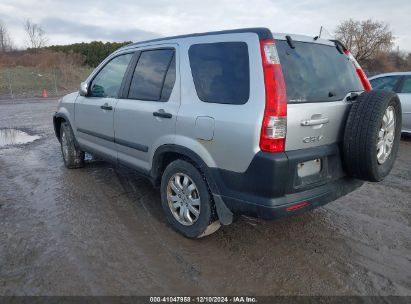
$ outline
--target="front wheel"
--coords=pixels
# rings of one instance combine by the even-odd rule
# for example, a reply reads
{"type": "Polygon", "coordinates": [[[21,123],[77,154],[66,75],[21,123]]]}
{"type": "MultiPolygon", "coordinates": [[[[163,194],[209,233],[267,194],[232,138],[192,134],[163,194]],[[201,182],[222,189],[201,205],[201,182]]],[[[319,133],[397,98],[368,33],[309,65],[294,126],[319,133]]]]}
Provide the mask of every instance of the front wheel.
{"type": "Polygon", "coordinates": [[[167,219],[173,228],[178,232],[189,238],[199,238],[213,233],[219,229],[220,223],[217,218],[215,206],[205,179],[199,171],[191,164],[182,160],[176,160],[169,164],[165,170],[161,182],[161,194],[162,206],[166,215],[167,219]]]}
{"type": "Polygon", "coordinates": [[[63,121],[60,128],[60,140],[61,150],[65,166],[70,169],[76,168],[80,168],[84,166],[85,153],[76,147],[74,135],[69,123],[63,121]]]}

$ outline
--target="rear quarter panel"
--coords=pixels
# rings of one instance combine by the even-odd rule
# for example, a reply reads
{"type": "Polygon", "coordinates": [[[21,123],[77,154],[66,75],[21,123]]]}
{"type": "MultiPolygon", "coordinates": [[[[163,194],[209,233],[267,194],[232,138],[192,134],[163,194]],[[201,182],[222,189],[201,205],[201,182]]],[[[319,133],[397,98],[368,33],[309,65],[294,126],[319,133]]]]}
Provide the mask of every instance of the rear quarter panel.
{"type": "Polygon", "coordinates": [[[255,154],[259,151],[259,142],[261,125],[265,103],[265,91],[260,49],[258,35],[251,33],[244,33],[240,34],[215,35],[200,37],[195,37],[182,40],[180,44],[181,59],[180,63],[181,81],[181,105],[178,115],[176,130],[177,135],[174,143],[184,145],[189,142],[192,148],[206,163],[210,167],[216,167],[237,172],[244,172],[248,167],[255,154]],[[198,97],[191,72],[188,52],[191,45],[201,43],[228,42],[227,41],[246,42],[248,47],[250,74],[250,98],[244,105],[234,105],[202,102],[198,97]],[[214,136],[212,140],[206,140],[198,139],[196,135],[195,124],[197,117],[210,117],[214,119],[214,136]]]}

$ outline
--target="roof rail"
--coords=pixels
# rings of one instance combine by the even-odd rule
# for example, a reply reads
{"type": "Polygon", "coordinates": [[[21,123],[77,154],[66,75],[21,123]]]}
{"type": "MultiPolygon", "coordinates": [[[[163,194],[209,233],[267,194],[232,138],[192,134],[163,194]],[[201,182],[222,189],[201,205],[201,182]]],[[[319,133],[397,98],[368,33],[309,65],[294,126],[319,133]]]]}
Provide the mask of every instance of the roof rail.
{"type": "Polygon", "coordinates": [[[158,42],[168,40],[186,38],[203,36],[212,35],[230,34],[241,33],[253,33],[257,34],[260,40],[265,39],[272,39],[273,37],[271,31],[267,28],[240,28],[242,29],[237,29],[218,31],[207,32],[201,33],[197,33],[181,35],[176,36],[164,37],[148,40],[143,41],[129,44],[119,49],[120,50],[130,47],[135,46],[142,44],[154,42],[158,42]]]}

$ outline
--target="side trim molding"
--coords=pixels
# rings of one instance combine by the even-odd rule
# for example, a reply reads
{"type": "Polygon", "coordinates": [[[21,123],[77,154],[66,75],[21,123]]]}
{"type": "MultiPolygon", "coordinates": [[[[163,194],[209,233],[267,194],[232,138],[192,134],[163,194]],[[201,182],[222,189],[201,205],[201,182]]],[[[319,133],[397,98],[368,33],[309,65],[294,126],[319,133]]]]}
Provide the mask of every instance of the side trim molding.
{"type": "Polygon", "coordinates": [[[125,140],[119,139],[113,138],[115,137],[108,136],[95,132],[80,128],[77,128],[77,131],[88,135],[102,139],[108,141],[133,149],[144,152],[148,152],[148,146],[142,145],[137,143],[133,143],[125,140]]]}
{"type": "Polygon", "coordinates": [[[102,139],[107,141],[114,142],[114,137],[107,136],[99,133],[95,132],[80,128],[77,128],[77,131],[81,133],[82,133],[95,137],[102,139]]]}
{"type": "Polygon", "coordinates": [[[115,139],[114,142],[120,145],[127,147],[132,148],[136,150],[144,152],[148,152],[148,146],[142,145],[137,143],[133,143],[125,140],[119,139],[115,139]]]}

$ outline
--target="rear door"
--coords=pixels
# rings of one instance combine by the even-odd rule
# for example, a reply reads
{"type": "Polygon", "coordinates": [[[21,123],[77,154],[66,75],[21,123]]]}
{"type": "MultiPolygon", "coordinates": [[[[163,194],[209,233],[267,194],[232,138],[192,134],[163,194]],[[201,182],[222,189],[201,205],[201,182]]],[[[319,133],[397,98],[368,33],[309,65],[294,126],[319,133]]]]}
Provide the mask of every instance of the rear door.
{"type": "Polygon", "coordinates": [[[350,92],[360,92],[364,90],[353,64],[346,55],[339,51],[331,41],[321,40],[314,41],[314,39],[306,37],[292,37],[293,41],[292,48],[283,37],[276,38],[276,45],[285,80],[288,103],[287,124],[286,150],[293,150],[309,148],[334,143],[341,140],[347,114],[350,104],[346,99],[350,92]]]}
{"type": "Polygon", "coordinates": [[[79,143],[88,151],[96,153],[111,159],[116,160],[117,154],[115,150],[113,121],[114,117],[114,110],[125,73],[133,55],[132,53],[117,55],[110,60],[98,71],[89,84],[89,91],[87,96],[78,96],[75,106],[76,137],[79,143]]]}
{"type": "Polygon", "coordinates": [[[153,47],[140,48],[137,54],[138,58],[128,73],[128,78],[122,98],[117,102],[114,118],[115,139],[119,162],[143,171],[150,171],[150,161],[156,148],[162,144],[172,142],[175,135],[175,127],[177,115],[180,104],[179,78],[178,73],[178,46],[174,44],[164,44],[153,47]]]}

